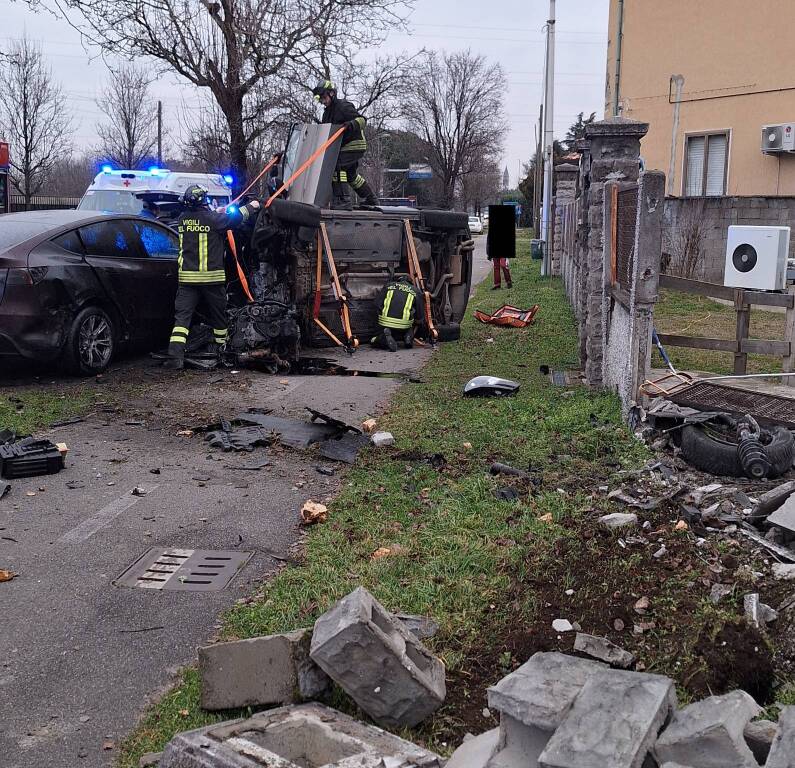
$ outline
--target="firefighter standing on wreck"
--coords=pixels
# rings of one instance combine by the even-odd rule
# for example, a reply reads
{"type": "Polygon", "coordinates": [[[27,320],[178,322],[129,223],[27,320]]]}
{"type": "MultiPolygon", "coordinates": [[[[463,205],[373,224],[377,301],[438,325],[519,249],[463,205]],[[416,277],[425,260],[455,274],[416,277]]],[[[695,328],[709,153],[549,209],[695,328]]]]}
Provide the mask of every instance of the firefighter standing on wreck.
{"type": "Polygon", "coordinates": [[[170,355],[163,366],[182,370],[190,325],[197,305],[203,300],[213,331],[213,340],[218,349],[224,346],[227,337],[225,257],[226,231],[242,225],[261,205],[256,199],[241,207],[233,206],[217,211],[210,210],[206,189],[194,184],[185,191],[182,201],[186,209],[173,224],[179,235],[178,288],[175,300],[175,319],[168,350],[170,355]]]}
{"type": "Polygon", "coordinates": [[[344,125],[346,129],[342,136],[342,142],[336,169],[333,176],[332,185],[335,208],[351,208],[350,200],[345,184],[350,185],[362,201],[363,205],[374,207],[378,205],[378,200],[369,184],[358,172],[358,164],[366,152],[367,146],[364,131],[366,120],[351,102],[338,98],[336,87],[331,80],[322,80],[313,90],[314,98],[325,107],[321,122],[327,124],[344,125]]]}

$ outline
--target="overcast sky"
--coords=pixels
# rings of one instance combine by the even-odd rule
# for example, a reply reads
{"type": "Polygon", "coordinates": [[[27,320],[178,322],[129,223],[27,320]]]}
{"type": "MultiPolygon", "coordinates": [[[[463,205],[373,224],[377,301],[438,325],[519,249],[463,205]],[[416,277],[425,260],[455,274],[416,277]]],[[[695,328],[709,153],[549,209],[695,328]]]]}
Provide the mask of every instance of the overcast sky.
{"type": "MultiPolygon", "coordinates": [[[[510,127],[503,163],[509,169],[512,185],[516,184],[520,162],[526,162],[532,154],[539,106],[542,98],[542,77],[544,58],[544,26],[550,4],[545,0],[417,0],[411,19],[412,34],[392,33],[381,50],[412,51],[422,48],[451,51],[470,48],[503,65],[509,85],[505,103],[510,127]]],[[[558,0],[555,114],[555,133],[561,138],[578,113],[595,111],[601,119],[603,111],[608,7],[609,0],[558,0]]],[[[0,49],[25,33],[41,43],[45,56],[66,91],[75,115],[74,143],[81,150],[96,142],[95,124],[101,117],[95,102],[103,87],[107,69],[103,60],[84,51],[77,31],[44,12],[33,13],[25,3],[0,0],[4,36],[0,36],[0,49]]],[[[154,96],[163,100],[167,125],[176,126],[181,105],[191,94],[174,79],[161,79],[153,89],[154,96]]]]}

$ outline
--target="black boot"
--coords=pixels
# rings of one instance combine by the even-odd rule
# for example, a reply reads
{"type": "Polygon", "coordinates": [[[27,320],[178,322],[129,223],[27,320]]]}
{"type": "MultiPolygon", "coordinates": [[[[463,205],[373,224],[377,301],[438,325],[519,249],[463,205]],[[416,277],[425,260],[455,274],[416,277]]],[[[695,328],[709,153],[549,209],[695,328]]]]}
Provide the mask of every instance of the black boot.
{"type": "Polygon", "coordinates": [[[348,185],[341,182],[332,182],[332,188],[333,198],[331,208],[337,210],[352,210],[353,206],[350,197],[348,185]]]}
{"type": "Polygon", "coordinates": [[[387,349],[391,352],[396,352],[398,348],[397,343],[393,336],[389,328],[383,328],[383,334],[384,340],[387,349]]]}
{"type": "Polygon", "coordinates": [[[404,346],[407,349],[412,349],[414,345],[414,329],[410,329],[405,332],[403,340],[404,346]]]}
{"type": "Polygon", "coordinates": [[[379,206],[379,201],[368,182],[365,181],[363,185],[356,190],[356,194],[361,200],[361,207],[370,207],[375,208],[379,206]]]}

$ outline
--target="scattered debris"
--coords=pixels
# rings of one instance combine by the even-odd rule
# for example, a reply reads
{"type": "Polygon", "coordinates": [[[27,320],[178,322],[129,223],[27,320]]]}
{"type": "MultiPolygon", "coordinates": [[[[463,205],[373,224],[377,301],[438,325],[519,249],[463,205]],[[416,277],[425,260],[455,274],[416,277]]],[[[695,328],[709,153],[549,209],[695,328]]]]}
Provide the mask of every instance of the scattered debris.
{"type": "Polygon", "coordinates": [[[479,310],[475,310],[473,314],[476,319],[482,323],[505,327],[524,328],[533,323],[536,314],[541,307],[536,304],[525,310],[509,305],[504,305],[491,314],[488,314],[479,310]]]}
{"type": "Polygon", "coordinates": [[[354,434],[349,432],[338,439],[328,439],[323,441],[320,445],[318,451],[319,455],[327,459],[353,464],[358,456],[359,452],[370,445],[370,439],[368,435],[358,434],[354,434]]]}
{"type": "Polygon", "coordinates": [[[519,499],[519,495],[516,489],[510,486],[507,486],[498,488],[493,491],[494,496],[499,500],[512,502],[519,499]]]}
{"type": "Polygon", "coordinates": [[[767,624],[776,621],[778,617],[778,613],[769,606],[760,601],[760,595],[757,593],[752,593],[744,596],[744,609],[746,617],[750,624],[758,628],[763,628],[767,624]]]}
{"type": "Polygon", "coordinates": [[[599,518],[599,523],[609,529],[618,529],[623,527],[634,526],[638,525],[638,516],[633,513],[610,513],[599,518]]]}
{"type": "Polygon", "coordinates": [[[0,437],[0,476],[9,479],[21,478],[58,473],[63,469],[65,457],[68,451],[66,444],[56,444],[46,439],[38,439],[31,437],[27,437],[20,439],[11,439],[4,442],[0,437]]]}
{"type": "Polygon", "coordinates": [[[395,619],[399,620],[408,631],[420,640],[430,638],[436,635],[440,628],[437,622],[431,618],[426,616],[398,613],[393,615],[395,619]]]}
{"type": "Polygon", "coordinates": [[[328,515],[327,507],[323,504],[308,500],[304,504],[301,510],[301,523],[306,526],[326,522],[328,515]]]}
{"type": "Polygon", "coordinates": [[[746,725],[743,732],[743,736],[754,757],[759,765],[765,765],[769,755],[771,747],[777,735],[778,727],[776,723],[768,720],[753,720],[746,725]]]}
{"type": "Polygon", "coordinates": [[[161,752],[153,753],[152,751],[144,754],[139,758],[138,768],[156,768],[160,763],[163,753],[161,752]]]}
{"type": "Polygon", "coordinates": [[[0,582],[4,582],[9,581],[15,578],[17,574],[9,570],[4,569],[0,569],[0,582]]]}
{"type": "Polygon", "coordinates": [[[489,471],[491,475],[504,475],[513,476],[521,478],[528,478],[530,475],[526,472],[513,467],[509,465],[497,462],[491,464],[489,471]]]}
{"type": "Polygon", "coordinates": [[[579,632],[575,636],[574,650],[580,652],[616,667],[623,669],[631,667],[635,660],[634,655],[613,643],[609,639],[579,632]]]}
{"type": "Polygon", "coordinates": [[[274,440],[273,433],[260,426],[240,426],[236,421],[234,427],[230,422],[222,421],[220,429],[208,431],[205,437],[211,447],[219,448],[226,452],[235,451],[252,452],[256,446],[270,446],[274,440]]]}
{"type": "Polygon", "coordinates": [[[148,491],[141,487],[136,486],[131,490],[131,494],[135,496],[141,497],[147,495],[148,491]]]}
{"type": "Polygon", "coordinates": [[[184,429],[176,432],[176,436],[188,437],[192,437],[194,433],[194,431],[190,429],[184,429]]]}
{"type": "Polygon", "coordinates": [[[574,631],[572,623],[565,619],[555,619],[552,623],[552,627],[556,632],[563,633],[574,631]]]}
{"type": "Polygon", "coordinates": [[[774,563],[772,566],[772,572],[775,579],[782,580],[795,580],[795,564],[774,563]]]}
{"type": "Polygon", "coordinates": [[[517,392],[520,386],[518,382],[493,376],[478,376],[469,380],[465,385],[463,391],[464,396],[471,397],[496,397],[513,395],[517,392]]]}
{"type": "Polygon", "coordinates": [[[444,664],[434,656],[391,614],[379,604],[368,591],[360,587],[334,605],[315,622],[309,656],[379,724],[395,727],[416,725],[437,709],[443,703],[446,694],[444,664]]]}
{"type": "Polygon", "coordinates": [[[371,442],[376,448],[380,448],[392,446],[395,441],[394,436],[389,432],[374,432],[371,437],[371,442]]]}
{"type": "Polygon", "coordinates": [[[714,604],[718,604],[723,599],[732,593],[733,589],[732,586],[715,582],[711,587],[709,599],[714,604]]]}
{"type": "Polygon", "coordinates": [[[11,488],[11,484],[7,482],[0,482],[0,500],[10,492],[11,488]]]}
{"type": "Polygon", "coordinates": [[[370,418],[362,422],[362,427],[363,431],[367,433],[371,433],[375,431],[377,424],[376,419],[370,418]]]}
{"type": "Polygon", "coordinates": [[[331,476],[335,475],[335,470],[331,467],[320,465],[315,465],[315,471],[322,475],[327,476],[331,476]]]}

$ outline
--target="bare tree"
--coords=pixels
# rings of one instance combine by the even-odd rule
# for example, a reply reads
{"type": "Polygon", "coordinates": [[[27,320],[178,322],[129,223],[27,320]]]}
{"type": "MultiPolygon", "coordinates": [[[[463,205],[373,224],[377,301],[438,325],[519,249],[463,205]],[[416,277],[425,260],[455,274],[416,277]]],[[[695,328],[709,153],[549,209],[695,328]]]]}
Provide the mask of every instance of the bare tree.
{"type": "Polygon", "coordinates": [[[457,189],[462,179],[482,168],[484,163],[499,156],[506,131],[506,125],[503,107],[503,97],[506,87],[505,75],[498,64],[489,65],[484,57],[468,50],[450,54],[427,53],[413,69],[405,101],[405,110],[408,127],[424,139],[431,148],[430,164],[440,178],[443,190],[442,205],[453,205],[457,189]]]}
{"type": "Polygon", "coordinates": [[[388,31],[403,24],[402,14],[412,0],[44,0],[65,14],[88,40],[117,55],[148,56],[158,60],[166,71],[172,71],[197,86],[210,92],[228,126],[232,172],[239,186],[244,183],[248,172],[248,148],[259,137],[256,130],[246,132],[245,119],[246,99],[262,81],[283,72],[293,63],[304,64],[317,61],[317,36],[320,30],[330,30],[325,51],[330,61],[348,58],[357,48],[378,46],[388,31]]]}
{"type": "Polygon", "coordinates": [[[69,139],[72,121],[68,114],[62,89],[54,80],[52,70],[44,64],[40,47],[26,37],[12,43],[5,55],[6,61],[0,72],[0,127],[10,145],[11,182],[24,197],[26,210],[33,196],[41,190],[56,163],[71,155],[72,145],[69,139]]]}
{"type": "Polygon", "coordinates": [[[124,168],[135,169],[146,160],[153,158],[157,144],[157,104],[149,95],[149,87],[153,79],[145,70],[130,63],[112,71],[107,86],[96,103],[98,107],[106,116],[106,121],[95,126],[100,139],[99,152],[104,158],[124,168]]]}

